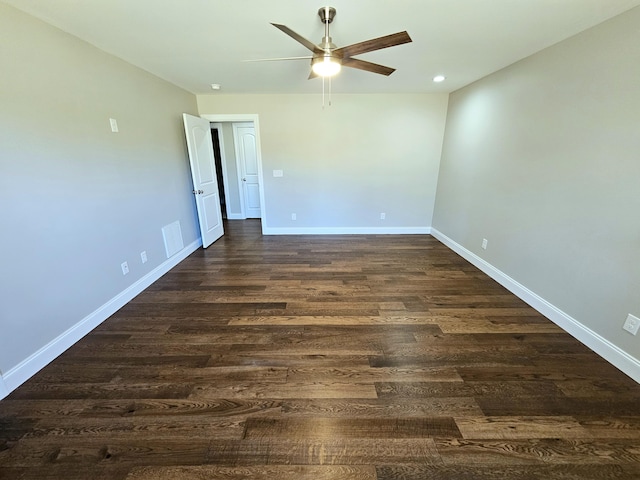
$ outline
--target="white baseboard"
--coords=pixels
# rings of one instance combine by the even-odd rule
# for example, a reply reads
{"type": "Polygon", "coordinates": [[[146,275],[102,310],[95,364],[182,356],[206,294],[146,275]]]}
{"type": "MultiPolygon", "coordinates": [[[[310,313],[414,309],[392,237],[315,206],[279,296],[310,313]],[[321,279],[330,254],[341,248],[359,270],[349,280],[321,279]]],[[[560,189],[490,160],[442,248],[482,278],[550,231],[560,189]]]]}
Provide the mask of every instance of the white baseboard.
{"type": "Polygon", "coordinates": [[[1,373],[0,375],[0,399],[1,399],[7,396],[10,392],[5,383],[3,377],[1,373]]]}
{"type": "Polygon", "coordinates": [[[386,234],[392,235],[405,234],[431,234],[431,227],[326,227],[272,228],[268,227],[263,229],[263,235],[352,235],[375,234],[385,235],[386,234]]]}
{"type": "Polygon", "coordinates": [[[247,219],[241,214],[227,213],[227,219],[230,220],[242,220],[247,219]]]}
{"type": "Polygon", "coordinates": [[[431,233],[434,237],[478,268],[556,324],[561,328],[640,384],[640,361],[563,311],[473,253],[432,227],[431,233]]]}
{"type": "Polygon", "coordinates": [[[0,400],[6,396],[30,378],[118,310],[183,260],[202,245],[202,240],[198,239],[167,260],[126,289],[34,353],[0,377],[0,400]]]}

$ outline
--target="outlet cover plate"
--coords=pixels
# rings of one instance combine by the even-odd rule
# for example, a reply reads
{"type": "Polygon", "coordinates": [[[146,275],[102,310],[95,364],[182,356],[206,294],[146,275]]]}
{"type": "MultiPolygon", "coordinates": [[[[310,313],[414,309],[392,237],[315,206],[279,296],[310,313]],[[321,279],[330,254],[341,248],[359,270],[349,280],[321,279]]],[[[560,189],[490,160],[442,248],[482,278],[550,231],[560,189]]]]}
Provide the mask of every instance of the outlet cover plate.
{"type": "Polygon", "coordinates": [[[623,329],[632,334],[635,335],[637,334],[639,329],[640,329],[640,318],[634,316],[630,314],[629,314],[623,326],[623,329]]]}

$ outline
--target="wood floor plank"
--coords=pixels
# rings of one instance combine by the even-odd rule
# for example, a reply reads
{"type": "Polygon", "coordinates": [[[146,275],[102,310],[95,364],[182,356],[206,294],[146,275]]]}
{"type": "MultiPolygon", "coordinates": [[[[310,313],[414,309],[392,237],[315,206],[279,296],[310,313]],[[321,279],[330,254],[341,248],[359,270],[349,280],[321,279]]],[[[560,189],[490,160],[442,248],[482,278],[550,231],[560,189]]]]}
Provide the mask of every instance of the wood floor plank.
{"type": "Polygon", "coordinates": [[[581,439],[548,438],[544,439],[517,440],[479,440],[435,439],[437,448],[445,464],[516,464],[529,463],[597,465],[602,464],[629,464],[637,466],[640,461],[640,438],[633,441],[625,441],[621,439],[604,440],[598,439],[581,439]]]}
{"type": "Polygon", "coordinates": [[[346,464],[355,465],[370,465],[374,463],[392,463],[403,464],[409,459],[413,462],[428,464],[443,464],[432,438],[387,438],[383,441],[377,438],[340,437],[336,438],[324,437],[305,437],[292,438],[278,437],[244,439],[231,442],[222,442],[215,440],[211,442],[208,460],[210,463],[223,464],[267,465],[280,464],[321,465],[325,464],[336,465],[346,464]]]}
{"type": "Polygon", "coordinates": [[[311,315],[295,316],[271,316],[265,317],[257,316],[253,317],[243,316],[239,316],[234,318],[229,321],[229,325],[237,326],[246,325],[303,325],[319,325],[323,326],[342,325],[403,325],[412,324],[423,325],[427,323],[431,323],[436,324],[435,320],[431,320],[423,316],[416,316],[412,314],[404,315],[385,315],[381,314],[377,316],[315,316],[311,315]]]}
{"type": "Polygon", "coordinates": [[[120,382],[124,379],[131,381],[147,379],[159,382],[168,382],[172,383],[183,382],[190,384],[213,384],[218,385],[256,381],[274,383],[286,383],[290,369],[285,367],[244,365],[234,365],[232,366],[221,366],[194,368],[175,367],[171,368],[164,367],[147,367],[142,371],[135,367],[122,367],[118,370],[114,382],[120,382]]]}
{"type": "Polygon", "coordinates": [[[312,381],[335,382],[348,380],[355,383],[374,382],[399,382],[440,381],[463,382],[455,369],[450,367],[418,367],[409,369],[390,367],[372,368],[368,365],[364,367],[341,368],[337,367],[325,368],[318,367],[300,368],[290,368],[287,377],[287,381],[294,382],[307,382],[312,381]]]}
{"type": "Polygon", "coordinates": [[[289,369],[302,368],[316,368],[320,369],[325,368],[349,366],[355,368],[369,366],[369,355],[332,355],[330,356],[324,355],[285,354],[269,352],[253,352],[249,351],[242,353],[223,353],[211,356],[206,366],[216,367],[233,366],[242,366],[285,367],[289,369]]]}
{"type": "Polygon", "coordinates": [[[238,383],[227,384],[220,386],[196,386],[190,395],[190,399],[224,398],[229,399],[259,399],[263,398],[276,399],[309,398],[355,398],[360,399],[377,398],[376,389],[372,383],[325,382],[272,384],[268,383],[249,382],[244,384],[238,383]]]}
{"type": "Polygon", "coordinates": [[[520,322],[506,323],[493,320],[478,318],[454,318],[456,319],[439,320],[438,324],[444,333],[452,334],[461,333],[483,333],[487,332],[494,333],[557,333],[561,331],[559,327],[551,323],[530,323],[520,322]]]}
{"type": "Polygon", "coordinates": [[[328,418],[333,417],[356,418],[408,418],[419,417],[454,416],[458,418],[466,416],[479,416],[483,413],[473,398],[468,397],[401,399],[401,401],[386,401],[382,399],[291,399],[282,401],[282,408],[285,415],[291,417],[310,417],[314,418],[321,417],[328,418]]]}
{"type": "Polygon", "coordinates": [[[99,417],[89,418],[85,416],[68,418],[62,423],[59,418],[45,418],[38,420],[23,438],[60,437],[106,437],[110,439],[118,437],[129,437],[133,435],[139,435],[157,438],[165,436],[188,436],[194,438],[218,438],[237,439],[242,437],[244,431],[246,415],[213,418],[205,413],[198,414],[182,415],[134,416],[130,415],[117,419],[111,417],[99,417]]]}
{"type": "Polygon", "coordinates": [[[71,470],[80,465],[104,466],[113,464],[133,466],[140,463],[148,465],[196,465],[206,463],[210,440],[185,436],[164,436],[156,439],[152,436],[142,439],[129,436],[114,436],[109,438],[79,435],[69,437],[62,435],[56,438],[50,437],[21,439],[18,445],[0,455],[0,469],[6,466],[29,467],[33,466],[46,467],[53,465],[65,465],[71,470]]]}
{"type": "Polygon", "coordinates": [[[574,418],[570,416],[511,417],[505,416],[493,417],[483,416],[481,417],[470,417],[456,418],[456,423],[464,439],[516,439],[553,438],[587,438],[591,436],[588,430],[574,418]]]}
{"type": "Polygon", "coordinates": [[[636,439],[640,438],[640,416],[630,417],[618,417],[593,416],[589,417],[578,417],[577,419],[582,426],[586,429],[593,438],[610,439],[622,438],[631,439],[636,439]]]}
{"type": "Polygon", "coordinates": [[[199,400],[177,399],[120,399],[118,400],[97,400],[83,401],[84,408],[80,409],[77,415],[92,418],[117,418],[133,416],[152,416],[175,415],[188,416],[192,415],[199,416],[205,416],[210,419],[266,414],[274,417],[282,410],[282,402],[271,400],[241,400],[219,399],[199,400]]]}
{"type": "Polygon", "coordinates": [[[522,381],[502,382],[496,381],[494,382],[376,382],[376,389],[380,398],[401,397],[399,398],[453,396],[472,396],[480,401],[488,398],[492,401],[500,399],[505,405],[524,397],[545,397],[561,401],[567,399],[552,381],[522,381]]]}
{"type": "Polygon", "coordinates": [[[185,398],[193,389],[193,385],[180,383],[162,383],[142,382],[125,384],[107,383],[85,383],[81,384],[65,383],[47,383],[29,382],[12,394],[11,399],[74,399],[97,398],[128,398],[132,399],[143,398],[185,398]]]}
{"type": "Polygon", "coordinates": [[[433,417],[387,418],[374,419],[366,418],[285,418],[253,417],[246,420],[244,439],[259,438],[328,438],[332,439],[341,438],[366,438],[370,439],[389,438],[394,439],[403,438],[462,437],[453,417],[433,417]]]}
{"type": "Polygon", "coordinates": [[[0,465],[0,471],[4,476],[1,478],[9,480],[17,479],[22,480],[84,480],[88,479],[95,480],[124,480],[129,473],[131,467],[124,465],[75,465],[72,467],[66,464],[61,465],[49,464],[45,466],[16,467],[2,468],[0,465]]]}
{"type": "Polygon", "coordinates": [[[125,480],[261,480],[332,480],[336,479],[347,480],[376,480],[376,472],[374,467],[369,466],[335,465],[276,465],[254,466],[237,466],[231,467],[208,465],[195,467],[135,467],[125,480]]]}
{"type": "Polygon", "coordinates": [[[377,480],[453,480],[501,480],[505,479],[536,480],[560,479],[565,480],[633,480],[639,478],[640,469],[636,468],[630,469],[616,465],[563,465],[559,466],[539,465],[510,465],[506,466],[500,465],[481,466],[460,464],[462,465],[439,467],[421,465],[401,466],[382,466],[377,468],[377,480]]]}
{"type": "Polygon", "coordinates": [[[640,479],[640,386],[430,235],[262,236],[260,220],[225,221],[225,235],[207,249],[198,249],[0,403],[0,478],[10,480],[88,479],[113,480],[296,479],[577,480],[640,479]]]}

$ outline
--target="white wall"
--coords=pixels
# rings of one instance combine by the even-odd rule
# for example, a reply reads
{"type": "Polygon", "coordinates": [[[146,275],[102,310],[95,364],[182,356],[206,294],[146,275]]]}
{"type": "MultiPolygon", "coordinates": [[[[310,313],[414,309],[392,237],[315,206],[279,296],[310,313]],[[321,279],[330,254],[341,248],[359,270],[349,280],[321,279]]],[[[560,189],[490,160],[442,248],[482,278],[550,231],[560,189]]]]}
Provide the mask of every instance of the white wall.
{"type": "Polygon", "coordinates": [[[640,316],[640,86],[640,8],[635,9],[507,68],[451,95],[433,226],[452,241],[514,280],[554,307],[570,321],[575,320],[582,333],[623,356],[628,354],[639,379],[640,340],[621,329],[628,312],[640,316]],[[487,251],[480,249],[483,237],[488,239],[487,251]]]}
{"type": "Polygon", "coordinates": [[[318,95],[198,95],[199,114],[258,114],[262,152],[267,233],[336,233],[369,231],[392,232],[426,232],[431,224],[448,97],[444,94],[424,95],[333,95],[333,105],[322,110],[322,98],[318,95]],[[284,177],[273,178],[274,169],[283,170],[284,177]],[[379,220],[382,212],[386,213],[386,221],[379,220]],[[291,213],[296,213],[297,221],[291,219],[291,213]]]}
{"type": "Polygon", "coordinates": [[[42,22],[0,2],[0,30],[2,34],[0,88],[0,250],[2,257],[0,281],[0,366],[5,382],[13,388],[25,376],[17,371],[36,356],[71,329],[167,261],[160,228],[178,219],[181,223],[185,246],[198,241],[198,237],[181,113],[197,111],[194,96],[42,22]],[[121,133],[110,133],[109,117],[117,119],[121,133]],[[131,274],[123,276],[119,264],[128,260],[131,274]],[[146,249],[149,261],[143,265],[139,254],[146,249]]]}

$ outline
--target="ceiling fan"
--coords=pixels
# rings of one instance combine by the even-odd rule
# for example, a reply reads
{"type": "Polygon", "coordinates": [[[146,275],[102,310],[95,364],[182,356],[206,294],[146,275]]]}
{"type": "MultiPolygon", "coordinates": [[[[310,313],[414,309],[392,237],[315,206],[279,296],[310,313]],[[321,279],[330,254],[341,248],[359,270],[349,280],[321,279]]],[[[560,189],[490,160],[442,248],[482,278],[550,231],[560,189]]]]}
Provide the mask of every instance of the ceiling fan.
{"type": "Polygon", "coordinates": [[[332,22],[336,14],[336,9],[332,7],[323,7],[318,10],[318,14],[325,27],[325,33],[320,44],[315,44],[284,25],[273,23],[271,24],[304,46],[312,52],[312,56],[265,59],[266,60],[287,60],[310,59],[312,69],[308,79],[319,77],[330,77],[338,73],[343,66],[362,70],[387,76],[393,73],[396,69],[355,58],[354,56],[411,42],[412,40],[406,31],[368,40],[340,48],[333,44],[329,32],[329,26],[332,22]]]}

